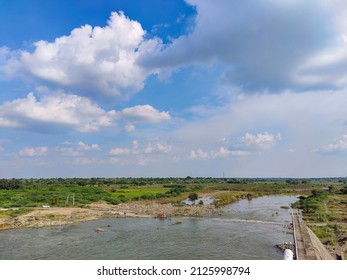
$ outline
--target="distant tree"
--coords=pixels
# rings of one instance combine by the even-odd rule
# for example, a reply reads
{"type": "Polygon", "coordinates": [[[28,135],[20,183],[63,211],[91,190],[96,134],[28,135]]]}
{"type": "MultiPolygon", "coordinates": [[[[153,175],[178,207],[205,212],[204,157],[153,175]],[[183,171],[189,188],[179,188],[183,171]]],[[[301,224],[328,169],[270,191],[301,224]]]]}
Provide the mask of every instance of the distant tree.
{"type": "Polygon", "coordinates": [[[88,181],[84,179],[80,179],[82,180],[78,180],[77,183],[79,186],[87,186],[88,185],[88,181]]]}
{"type": "Polygon", "coordinates": [[[21,180],[19,179],[0,179],[0,189],[12,190],[21,188],[22,184],[21,180]]]}

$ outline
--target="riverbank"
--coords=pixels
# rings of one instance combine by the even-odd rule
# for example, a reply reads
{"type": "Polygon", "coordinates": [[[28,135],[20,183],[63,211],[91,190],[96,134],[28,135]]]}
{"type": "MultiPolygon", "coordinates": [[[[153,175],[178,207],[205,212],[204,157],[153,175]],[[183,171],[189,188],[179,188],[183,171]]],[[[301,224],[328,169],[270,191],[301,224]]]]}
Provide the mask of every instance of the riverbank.
{"type": "Polygon", "coordinates": [[[135,202],[122,203],[117,205],[111,205],[104,202],[100,202],[92,203],[83,207],[36,208],[32,211],[26,214],[16,217],[0,217],[0,230],[28,227],[31,228],[37,228],[51,226],[56,226],[107,218],[144,218],[153,217],[162,212],[167,215],[176,216],[202,217],[211,214],[217,214],[222,211],[213,205],[197,205],[187,206],[175,205],[172,203],[160,203],[157,201],[137,201],[135,202]]]}

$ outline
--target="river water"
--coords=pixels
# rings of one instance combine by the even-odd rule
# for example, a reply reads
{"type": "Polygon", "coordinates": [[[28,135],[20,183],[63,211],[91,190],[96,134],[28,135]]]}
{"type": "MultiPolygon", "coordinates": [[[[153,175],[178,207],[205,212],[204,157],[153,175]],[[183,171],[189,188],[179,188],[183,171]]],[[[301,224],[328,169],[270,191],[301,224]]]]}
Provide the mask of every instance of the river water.
{"type": "Polygon", "coordinates": [[[128,218],[106,219],[64,226],[35,229],[20,229],[0,231],[0,259],[62,259],[66,260],[79,259],[111,259],[138,260],[153,259],[161,259],[165,260],[176,259],[225,259],[248,260],[252,259],[261,260],[282,259],[282,253],[274,245],[293,240],[286,227],[291,221],[290,211],[279,207],[288,206],[298,199],[294,196],[270,196],[236,202],[223,208],[224,214],[205,218],[174,218],[170,220],[163,220],[147,218],[128,218]],[[105,228],[107,232],[95,232],[94,228],[105,228]],[[176,221],[183,222],[175,225],[176,221]]]}

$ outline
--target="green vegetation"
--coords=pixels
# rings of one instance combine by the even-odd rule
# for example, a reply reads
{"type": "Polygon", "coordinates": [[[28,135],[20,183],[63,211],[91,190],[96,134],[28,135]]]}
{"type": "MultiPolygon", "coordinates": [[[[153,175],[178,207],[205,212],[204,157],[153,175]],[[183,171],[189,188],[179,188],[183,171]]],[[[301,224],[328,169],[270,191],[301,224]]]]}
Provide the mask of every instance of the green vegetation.
{"type": "Polygon", "coordinates": [[[308,196],[301,196],[299,201],[293,204],[293,207],[301,208],[304,219],[315,233],[325,245],[329,245],[334,246],[338,245],[342,247],[347,246],[347,228],[346,224],[347,218],[347,197],[346,186],[337,185],[333,186],[331,185],[322,190],[315,190],[308,196]]]}
{"type": "Polygon", "coordinates": [[[251,199],[255,197],[263,195],[284,194],[297,194],[299,189],[301,193],[309,193],[311,190],[321,186],[322,182],[314,180],[274,179],[243,179],[231,178],[227,179],[217,178],[197,178],[187,177],[185,178],[65,178],[37,179],[0,179],[0,207],[4,208],[19,207],[40,207],[43,205],[48,205],[58,207],[73,206],[79,206],[102,200],[114,205],[131,200],[149,200],[169,198],[174,198],[177,200],[188,196],[184,193],[194,193],[198,196],[202,192],[219,192],[217,205],[224,205],[243,198],[251,199]]]}
{"type": "MultiPolygon", "coordinates": [[[[204,192],[219,192],[217,205],[224,205],[238,200],[244,198],[253,199],[251,198],[264,195],[287,194],[309,194],[311,190],[321,188],[325,182],[321,180],[312,179],[308,180],[296,179],[246,179],[230,178],[226,179],[218,178],[193,178],[189,176],[185,178],[61,178],[39,179],[0,179],[0,207],[6,208],[15,207],[39,207],[46,205],[61,207],[74,205],[78,206],[98,201],[103,200],[111,204],[116,204],[133,200],[148,200],[168,198],[173,198],[180,199],[188,196],[184,193],[195,193],[198,195],[204,192]]],[[[343,178],[333,179],[334,184],[343,185],[346,179],[343,178]]],[[[313,207],[319,207],[313,202],[309,209],[313,207]]],[[[334,192],[334,188],[330,188],[330,193],[334,192]]],[[[347,187],[343,191],[347,191],[347,187]]]]}
{"type": "Polygon", "coordinates": [[[22,215],[26,214],[32,211],[32,209],[24,208],[20,208],[11,210],[4,211],[0,211],[0,217],[11,217],[13,218],[22,215]]]}
{"type": "Polygon", "coordinates": [[[293,205],[294,207],[302,209],[303,214],[305,215],[306,219],[310,219],[310,217],[313,217],[316,221],[317,217],[319,222],[326,222],[327,220],[327,213],[325,209],[325,206],[328,200],[329,194],[327,191],[321,190],[314,190],[311,195],[306,197],[304,196],[300,196],[300,200],[294,204],[293,205]]]}
{"type": "Polygon", "coordinates": [[[61,206],[70,205],[74,202],[75,205],[86,204],[103,199],[107,199],[109,196],[109,191],[105,190],[105,189],[93,186],[67,185],[40,185],[32,186],[22,185],[19,189],[0,189],[0,207],[8,208],[11,207],[32,207],[41,206],[47,204],[51,206],[61,206]]]}
{"type": "Polygon", "coordinates": [[[198,185],[191,180],[187,181],[184,179],[164,179],[140,178],[136,179],[130,178],[113,179],[97,178],[89,178],[91,179],[79,178],[66,179],[58,178],[51,179],[0,179],[0,208],[23,207],[40,207],[43,205],[48,205],[56,207],[75,206],[79,206],[102,200],[114,205],[131,200],[151,200],[165,198],[180,197],[183,193],[202,189],[202,186],[198,185]]]}
{"type": "Polygon", "coordinates": [[[188,195],[188,199],[192,201],[194,201],[198,199],[198,194],[194,192],[195,193],[191,193],[188,195]]]}

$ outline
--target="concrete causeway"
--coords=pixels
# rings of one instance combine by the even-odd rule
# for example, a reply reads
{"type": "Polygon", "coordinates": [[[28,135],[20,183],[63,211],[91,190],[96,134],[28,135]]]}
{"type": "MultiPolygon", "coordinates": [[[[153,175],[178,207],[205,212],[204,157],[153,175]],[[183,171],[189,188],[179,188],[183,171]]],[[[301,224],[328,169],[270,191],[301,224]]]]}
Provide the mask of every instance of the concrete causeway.
{"type": "Polygon", "coordinates": [[[294,242],[295,248],[295,252],[294,252],[296,260],[334,260],[334,259],[318,238],[313,232],[310,228],[309,228],[300,220],[298,212],[293,212],[292,218],[293,220],[294,242]]]}

